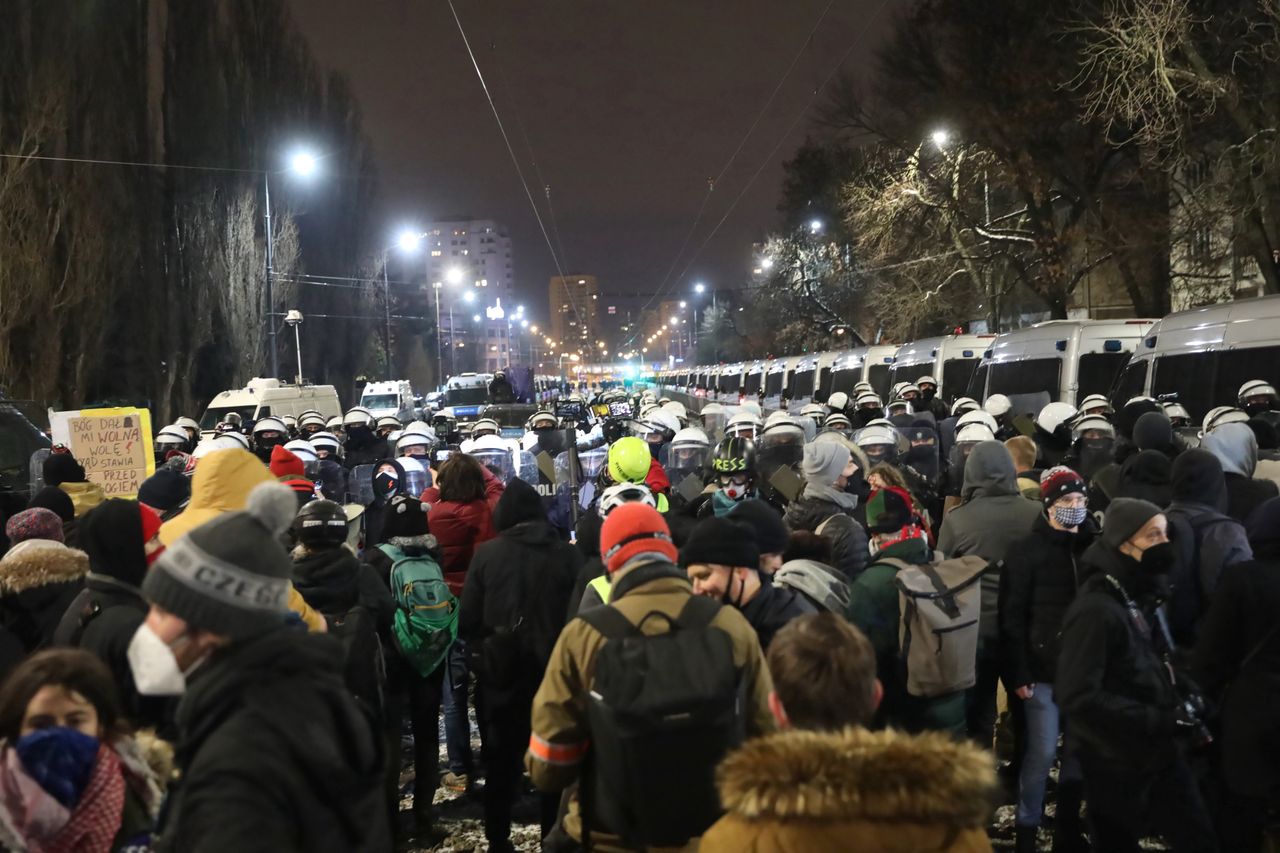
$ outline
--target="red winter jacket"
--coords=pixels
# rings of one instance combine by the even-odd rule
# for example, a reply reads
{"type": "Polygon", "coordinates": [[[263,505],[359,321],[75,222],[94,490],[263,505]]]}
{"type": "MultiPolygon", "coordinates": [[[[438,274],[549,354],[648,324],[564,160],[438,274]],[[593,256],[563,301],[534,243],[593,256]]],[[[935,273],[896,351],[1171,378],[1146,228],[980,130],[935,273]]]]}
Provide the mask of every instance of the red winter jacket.
{"type": "Polygon", "coordinates": [[[493,511],[504,490],[504,484],[485,469],[486,499],[463,503],[452,501],[441,501],[438,487],[433,487],[423,492],[419,500],[429,505],[428,522],[430,532],[436,539],[443,555],[443,569],[445,580],[455,595],[460,597],[475,547],[497,535],[492,523],[493,511]]]}

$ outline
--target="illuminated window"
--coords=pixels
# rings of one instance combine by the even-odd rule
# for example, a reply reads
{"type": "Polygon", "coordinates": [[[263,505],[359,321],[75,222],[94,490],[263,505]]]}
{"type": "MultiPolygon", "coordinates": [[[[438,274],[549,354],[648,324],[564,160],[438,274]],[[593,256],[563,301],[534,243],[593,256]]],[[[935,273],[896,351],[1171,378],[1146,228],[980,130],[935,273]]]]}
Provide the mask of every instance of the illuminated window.
{"type": "Polygon", "coordinates": [[[443,255],[442,251],[437,249],[432,251],[431,254],[432,257],[439,257],[443,255]]]}

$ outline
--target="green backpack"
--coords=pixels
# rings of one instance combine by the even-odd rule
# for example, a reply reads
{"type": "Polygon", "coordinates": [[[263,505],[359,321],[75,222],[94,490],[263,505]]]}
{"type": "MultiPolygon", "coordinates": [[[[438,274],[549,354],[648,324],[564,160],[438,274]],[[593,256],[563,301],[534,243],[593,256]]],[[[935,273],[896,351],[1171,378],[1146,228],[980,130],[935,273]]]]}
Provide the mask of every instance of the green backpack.
{"type": "Polygon", "coordinates": [[[393,625],[394,637],[402,655],[420,675],[427,677],[440,666],[457,636],[459,603],[445,581],[440,565],[430,555],[408,556],[395,546],[383,544],[378,546],[393,562],[390,577],[390,585],[398,606],[393,625]]]}

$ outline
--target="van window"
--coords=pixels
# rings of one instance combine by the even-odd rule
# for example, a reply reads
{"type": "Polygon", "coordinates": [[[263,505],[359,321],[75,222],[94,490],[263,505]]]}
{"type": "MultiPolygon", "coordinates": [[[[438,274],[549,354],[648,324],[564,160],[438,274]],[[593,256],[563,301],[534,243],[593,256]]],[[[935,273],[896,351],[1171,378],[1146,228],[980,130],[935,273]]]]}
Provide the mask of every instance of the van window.
{"type": "Polygon", "coordinates": [[[747,395],[754,395],[758,393],[761,387],[761,373],[755,373],[747,376],[745,380],[745,384],[742,392],[747,395]]]}
{"type": "Polygon", "coordinates": [[[960,396],[968,396],[980,402],[984,401],[985,397],[985,388],[989,372],[990,363],[985,362],[981,362],[970,381],[966,394],[960,396]]]}
{"type": "Polygon", "coordinates": [[[1091,394],[1106,394],[1113,386],[1117,377],[1130,357],[1129,353],[1087,353],[1080,356],[1078,365],[1077,382],[1077,401],[1091,394]]]}
{"type": "Polygon", "coordinates": [[[1167,395],[1176,395],[1176,399],[1185,406],[1194,419],[1198,421],[1215,405],[1214,378],[1218,354],[1214,352],[1201,352],[1178,355],[1159,355],[1154,361],[1154,370],[1152,380],[1152,395],[1158,398],[1167,395]]]}
{"type": "Polygon", "coordinates": [[[785,376],[785,372],[778,372],[768,375],[765,381],[765,396],[776,396],[781,394],[783,380],[785,376]]]}
{"type": "Polygon", "coordinates": [[[890,386],[899,382],[914,382],[920,377],[926,375],[932,375],[934,367],[933,362],[926,362],[909,366],[898,367],[896,365],[891,372],[891,379],[890,386]]]}
{"type": "Polygon", "coordinates": [[[815,370],[812,368],[802,371],[797,371],[793,372],[789,386],[791,399],[809,397],[813,394],[814,386],[815,370]]]}
{"type": "Polygon", "coordinates": [[[854,385],[861,381],[861,369],[859,368],[837,370],[831,372],[830,393],[842,392],[849,394],[852,392],[854,385]]]}
{"type": "Polygon", "coordinates": [[[736,372],[731,374],[721,375],[719,383],[719,393],[734,394],[738,393],[741,383],[741,374],[736,372]]]}
{"type": "Polygon", "coordinates": [[[960,397],[966,395],[971,381],[981,362],[977,359],[950,359],[945,362],[940,379],[944,399],[951,402],[960,397]]]}
{"type": "Polygon", "coordinates": [[[871,366],[868,372],[868,377],[867,381],[871,384],[874,391],[887,403],[887,394],[891,386],[889,375],[890,371],[889,365],[883,364],[877,364],[871,366]]]}
{"type": "Polygon", "coordinates": [[[1215,405],[1237,405],[1239,388],[1246,382],[1256,379],[1266,380],[1274,386],[1280,381],[1280,347],[1273,346],[1223,351],[1219,353],[1214,386],[1215,390],[1215,405]]]}
{"type": "MultiPolygon", "coordinates": [[[[1131,361],[1124,370],[1110,398],[1112,406],[1117,409],[1121,408],[1127,400],[1144,394],[1145,390],[1147,374],[1147,359],[1138,361],[1131,361]]],[[[1087,395],[1082,394],[1078,397],[1078,401],[1087,395]]]]}
{"type": "Polygon", "coordinates": [[[1061,360],[1054,358],[1046,358],[991,364],[991,377],[988,390],[990,394],[1000,393],[1005,395],[1028,394],[1039,392],[1047,392],[1051,400],[1056,400],[1060,392],[1060,374],[1061,360]]]}
{"type": "Polygon", "coordinates": [[[397,394],[375,394],[364,396],[361,401],[361,405],[367,408],[374,409],[397,409],[400,405],[400,401],[397,394]]]}

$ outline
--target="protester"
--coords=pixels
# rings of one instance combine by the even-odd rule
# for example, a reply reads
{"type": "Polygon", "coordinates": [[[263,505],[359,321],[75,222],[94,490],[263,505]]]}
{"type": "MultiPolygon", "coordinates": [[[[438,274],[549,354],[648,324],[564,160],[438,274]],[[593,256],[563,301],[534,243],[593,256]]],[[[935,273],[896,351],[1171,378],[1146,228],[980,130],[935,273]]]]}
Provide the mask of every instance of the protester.
{"type": "Polygon", "coordinates": [[[706,596],[740,610],[759,638],[760,647],[766,650],[779,629],[792,619],[816,611],[812,603],[793,590],[761,581],[760,550],[752,531],[730,520],[713,516],[699,522],[680,552],[680,564],[685,567],[695,595],[706,596]]]}
{"type": "Polygon", "coordinates": [[[53,511],[36,507],[16,514],[7,521],[5,531],[11,546],[0,561],[0,624],[17,638],[28,654],[51,645],[58,624],[71,602],[83,588],[85,576],[89,569],[89,557],[84,551],[67,547],[63,542],[63,523],[53,511]]]}
{"type": "Polygon", "coordinates": [[[1167,455],[1156,450],[1142,450],[1132,455],[1120,466],[1118,483],[1114,497],[1125,497],[1145,500],[1161,507],[1166,507],[1173,501],[1172,486],[1172,462],[1167,455]]]}
{"type": "Polygon", "coordinates": [[[783,519],[775,509],[763,500],[755,499],[748,499],[737,504],[727,515],[728,519],[748,529],[758,546],[760,552],[759,569],[762,577],[772,576],[780,569],[783,562],[783,555],[790,543],[790,533],[783,519]]]}
{"type": "Polygon", "coordinates": [[[774,677],[774,691],[769,694],[770,707],[781,732],[754,739],[724,760],[717,771],[717,785],[727,813],[702,837],[699,850],[709,853],[871,850],[938,851],[945,853],[991,850],[984,831],[991,809],[994,781],[990,756],[972,746],[935,734],[913,735],[892,731],[868,731],[883,689],[876,679],[876,653],[864,635],[836,614],[805,615],[784,626],[769,649],[768,666],[774,677]]]}
{"type": "Polygon", "coordinates": [[[45,459],[42,468],[42,475],[45,485],[58,487],[72,499],[76,519],[80,518],[106,498],[101,486],[88,480],[85,470],[70,453],[65,451],[53,453],[45,459]]]}
{"type": "Polygon", "coordinates": [[[1280,498],[1271,498],[1252,513],[1248,531],[1255,559],[1224,569],[1203,626],[1193,659],[1194,679],[1220,711],[1218,732],[1220,761],[1207,791],[1222,851],[1259,851],[1276,791],[1280,788],[1280,719],[1275,710],[1280,704],[1280,637],[1275,614],[1280,611],[1280,498]]]}
{"type": "MultiPolygon", "coordinates": [[[[582,559],[577,549],[557,536],[547,519],[540,496],[532,485],[513,479],[497,503],[493,518],[498,537],[477,547],[465,582],[460,613],[459,635],[467,644],[485,702],[477,711],[481,718],[486,783],[484,793],[485,832],[491,851],[514,850],[510,840],[512,806],[519,793],[523,758],[531,732],[530,707],[557,638],[563,627],[582,559]]],[[[541,834],[546,835],[554,823],[560,798],[542,795],[541,834]]]]}
{"type": "Polygon", "coordinates": [[[111,673],[94,655],[76,649],[49,649],[30,656],[9,675],[0,689],[0,783],[0,848],[11,851],[81,851],[85,853],[148,849],[166,785],[171,754],[167,747],[148,739],[149,750],[129,735],[126,719],[118,702],[111,673]]]}
{"type": "Polygon", "coordinates": [[[901,489],[890,487],[872,493],[867,510],[873,556],[871,564],[851,585],[848,620],[864,632],[874,648],[885,695],[876,717],[876,727],[890,726],[912,732],[934,730],[963,735],[965,731],[965,694],[963,690],[929,698],[911,695],[907,689],[899,628],[902,616],[896,579],[903,566],[917,566],[930,563],[932,556],[921,521],[912,511],[910,496],[901,489]]]}
{"type": "Polygon", "coordinates": [[[43,508],[51,510],[57,514],[62,521],[63,531],[63,541],[69,547],[78,547],[78,521],[76,517],[75,508],[71,498],[65,491],[55,486],[45,486],[34,494],[26,508],[43,508]]]}
{"type": "MultiPolygon", "coordinates": [[[[1010,549],[1001,581],[999,617],[1007,684],[1014,689],[1012,700],[1024,703],[1027,740],[1020,770],[1015,830],[1018,853],[1034,853],[1037,829],[1042,823],[1046,784],[1059,749],[1060,716],[1053,692],[1063,617],[1077,593],[1077,563],[1098,532],[1087,510],[1087,489],[1082,477],[1067,467],[1055,467],[1044,472],[1039,487],[1044,514],[1037,517],[1027,537],[1010,549]]],[[[1054,825],[1055,849],[1061,852],[1080,849],[1081,828],[1079,816],[1082,788],[1079,766],[1068,739],[1058,779],[1056,820],[1054,825]]]]}
{"type": "Polygon", "coordinates": [[[816,441],[805,446],[802,470],[806,485],[801,498],[791,503],[784,516],[790,529],[814,532],[831,540],[833,564],[851,582],[866,568],[868,559],[866,531],[851,514],[858,507],[858,497],[847,490],[862,473],[848,448],[841,443],[816,441]]]}
{"type": "Polygon", "coordinates": [[[1036,469],[1037,447],[1035,441],[1029,437],[1020,435],[1007,440],[1003,443],[1013,459],[1016,473],[1017,487],[1022,496],[1032,500],[1040,500],[1040,476],[1042,472],[1036,469]]]}
{"type": "Polygon", "coordinates": [[[1198,728],[1167,665],[1173,652],[1162,638],[1156,608],[1165,582],[1177,559],[1167,534],[1168,523],[1160,508],[1144,501],[1122,498],[1111,501],[1101,537],[1083,554],[1081,589],[1064,618],[1054,694],[1079,748],[1094,849],[1109,851],[1138,851],[1138,840],[1154,828],[1174,851],[1213,851],[1218,849],[1210,820],[1177,736],[1180,730],[1190,735],[1198,728]]]}
{"type": "Polygon", "coordinates": [[[384,850],[391,845],[385,810],[380,806],[385,755],[375,722],[348,692],[342,674],[343,649],[337,640],[287,627],[290,561],[278,538],[292,522],[297,503],[291,490],[276,483],[255,487],[243,510],[224,513],[171,541],[144,581],[143,592],[153,606],[128,651],[135,681],[143,695],[179,694],[177,755],[180,778],[165,809],[157,851],[260,849],[325,851],[384,850]]]}
{"type": "MultiPolygon", "coordinates": [[[[461,598],[467,571],[476,547],[494,537],[493,511],[504,490],[503,483],[473,457],[462,453],[455,453],[440,467],[434,487],[422,493],[421,502],[430,507],[430,529],[442,553],[444,577],[454,595],[461,598]]],[[[472,789],[473,763],[467,714],[467,652],[465,642],[455,643],[450,653],[450,664],[446,674],[444,709],[450,771],[443,781],[447,788],[458,791],[472,789]]]]}
{"type": "Polygon", "coordinates": [[[149,607],[142,597],[141,587],[149,567],[163,551],[158,536],[162,521],[153,510],[133,500],[109,499],[87,514],[82,521],[81,540],[90,561],[84,587],[70,603],[63,614],[54,635],[54,644],[81,648],[94,654],[109,668],[125,713],[135,723],[154,727],[168,723],[167,703],[144,699],[136,691],[128,658],[128,649],[133,636],[146,617],[149,607]]]}
{"type": "MultiPolygon", "coordinates": [[[[532,727],[526,766],[536,787],[555,794],[581,779],[581,788],[569,797],[567,812],[552,836],[565,835],[575,843],[584,844],[582,789],[587,787],[589,846],[602,850],[620,849],[620,840],[602,815],[606,812],[628,823],[653,814],[665,815],[662,826],[645,825],[641,831],[689,833],[665,846],[683,846],[700,835],[718,817],[718,805],[709,774],[700,782],[702,761],[718,761],[738,725],[750,736],[774,729],[767,699],[772,686],[756,636],[744,617],[731,607],[691,604],[696,600],[691,585],[675,563],[677,552],[662,516],[653,508],[634,501],[617,508],[606,519],[601,532],[601,551],[613,582],[610,603],[571,620],[560,634],[533,704],[532,727]],[[643,625],[645,638],[667,638],[675,650],[696,646],[704,651],[693,657],[680,659],[681,666],[664,679],[667,686],[689,686],[682,673],[699,672],[704,689],[717,685],[731,695],[715,693],[716,707],[737,708],[737,722],[729,720],[690,730],[696,737],[651,733],[644,752],[615,752],[620,734],[614,729],[593,729],[600,717],[587,709],[590,695],[606,689],[613,696],[613,683],[602,680],[601,665],[621,659],[597,624],[615,625],[619,616],[630,626],[643,625]],[[601,801],[596,781],[636,772],[635,798],[626,802],[601,801]],[[711,615],[711,620],[671,633],[671,623],[686,614],[711,615]],[[643,768],[660,765],[667,769],[663,778],[638,772],[643,768]],[[710,640],[723,634],[729,638],[728,646],[710,640]]],[[[626,674],[647,681],[648,668],[637,659],[626,674]]],[[[610,678],[623,677],[611,665],[610,678]]]]}
{"type": "Polygon", "coordinates": [[[1014,545],[1025,537],[1040,514],[1040,506],[1021,495],[1016,484],[1016,473],[1011,455],[999,441],[985,441],[974,447],[965,464],[962,496],[964,502],[944,517],[939,533],[938,550],[946,557],[974,555],[987,561],[988,569],[982,580],[982,613],[976,685],[969,691],[966,713],[968,734],[985,747],[991,743],[996,717],[996,698],[1000,664],[998,617],[998,593],[1003,562],[1014,545]]]}
{"type": "Polygon", "coordinates": [[[138,502],[149,507],[159,515],[162,521],[167,521],[182,511],[191,495],[191,479],[184,474],[171,468],[164,467],[159,469],[142,483],[138,493],[138,502]]]}
{"type": "Polygon", "coordinates": [[[1280,494],[1280,487],[1267,479],[1254,479],[1258,465],[1259,451],[1257,439],[1247,423],[1227,423],[1214,429],[1202,437],[1201,446],[1216,456],[1221,464],[1224,472],[1227,501],[1225,513],[1242,524],[1246,524],[1254,510],[1265,501],[1280,494]]]}

